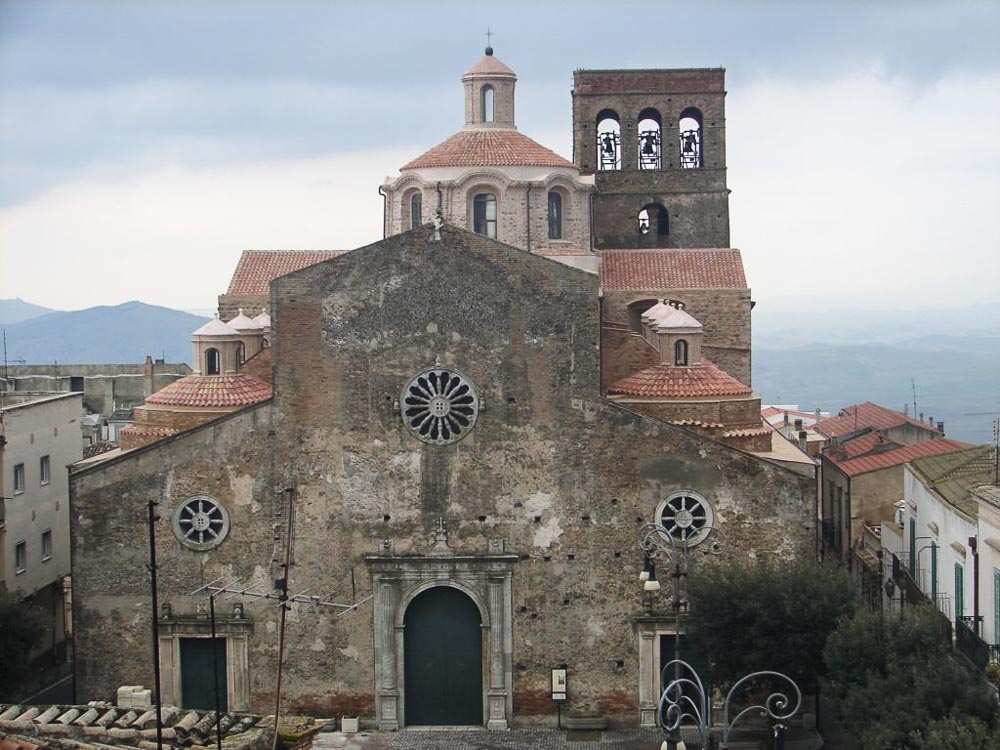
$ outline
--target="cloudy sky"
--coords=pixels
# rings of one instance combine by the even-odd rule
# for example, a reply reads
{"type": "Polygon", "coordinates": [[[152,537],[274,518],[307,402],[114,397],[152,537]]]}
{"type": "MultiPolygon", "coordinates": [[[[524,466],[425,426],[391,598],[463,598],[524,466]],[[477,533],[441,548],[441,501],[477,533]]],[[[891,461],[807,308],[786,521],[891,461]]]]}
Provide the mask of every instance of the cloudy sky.
{"type": "Polygon", "coordinates": [[[1000,2],[586,2],[403,2],[164,0],[0,0],[0,294],[64,310],[136,300],[186,309],[212,309],[243,248],[350,248],[381,238],[380,183],[407,161],[463,125],[461,73],[481,55],[489,26],[497,56],[518,72],[518,129],[570,158],[572,70],[579,68],[727,67],[727,120],[733,244],[741,249],[758,303],[798,296],[884,307],[955,306],[996,297],[1000,284],[1000,2]]]}

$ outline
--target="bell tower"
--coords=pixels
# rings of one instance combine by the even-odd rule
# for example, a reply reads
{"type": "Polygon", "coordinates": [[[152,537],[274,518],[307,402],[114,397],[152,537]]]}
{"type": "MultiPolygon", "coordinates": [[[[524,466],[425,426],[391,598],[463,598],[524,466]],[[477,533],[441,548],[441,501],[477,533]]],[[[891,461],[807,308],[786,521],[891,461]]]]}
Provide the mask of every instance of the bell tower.
{"type": "Polygon", "coordinates": [[[703,69],[635,70],[575,70],[573,96],[574,160],[582,174],[595,174],[596,192],[593,217],[593,229],[596,249],[663,248],[727,248],[730,242],[725,149],[725,70],[720,68],[703,69]]]}

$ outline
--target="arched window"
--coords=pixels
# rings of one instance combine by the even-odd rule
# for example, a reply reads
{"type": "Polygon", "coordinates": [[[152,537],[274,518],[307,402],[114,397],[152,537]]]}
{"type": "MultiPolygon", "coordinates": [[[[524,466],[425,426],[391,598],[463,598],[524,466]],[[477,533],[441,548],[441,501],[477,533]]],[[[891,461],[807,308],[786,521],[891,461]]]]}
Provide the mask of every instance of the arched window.
{"type": "Polygon", "coordinates": [[[641,235],[647,235],[652,234],[659,237],[664,238],[669,234],[669,220],[667,211],[665,207],[658,203],[651,203],[644,206],[640,211],[638,215],[638,230],[641,235]]]}
{"type": "Polygon", "coordinates": [[[267,338],[263,338],[261,342],[261,349],[265,349],[269,347],[269,341],[267,338]]]}
{"type": "Polygon", "coordinates": [[[422,224],[422,194],[419,192],[415,192],[410,198],[410,228],[413,229],[420,227],[422,224]]]}
{"type": "Polygon", "coordinates": [[[675,365],[680,366],[688,366],[688,344],[686,340],[680,339],[675,342],[674,350],[675,358],[675,365]]]}
{"type": "Polygon", "coordinates": [[[548,192],[548,238],[556,240],[562,239],[562,197],[558,192],[553,190],[548,192]]]}
{"type": "Polygon", "coordinates": [[[246,349],[244,343],[240,342],[237,349],[237,367],[241,366],[246,360],[246,349]]]}
{"type": "Polygon", "coordinates": [[[702,114],[697,108],[689,107],[682,111],[679,121],[680,166],[684,169],[699,168],[703,167],[702,137],[702,114]]]}
{"type": "Polygon", "coordinates": [[[620,135],[621,131],[619,117],[613,110],[605,109],[600,112],[597,117],[597,148],[598,152],[597,169],[603,171],[621,169],[620,135]]]}
{"type": "Polygon", "coordinates": [[[473,203],[473,228],[476,233],[493,239],[497,238],[497,212],[496,197],[490,193],[480,193],[475,195],[473,203]]]}
{"type": "Polygon", "coordinates": [[[659,112],[652,108],[646,108],[639,113],[637,130],[638,146],[638,165],[640,170],[656,170],[661,168],[662,162],[661,118],[659,112]]]}
{"type": "Polygon", "coordinates": [[[221,360],[219,351],[214,348],[208,348],[205,353],[205,375],[219,375],[221,371],[221,360]]]}
{"type": "Polygon", "coordinates": [[[482,116],[484,122],[494,122],[494,115],[495,92],[492,86],[487,85],[482,88],[482,116]]]}

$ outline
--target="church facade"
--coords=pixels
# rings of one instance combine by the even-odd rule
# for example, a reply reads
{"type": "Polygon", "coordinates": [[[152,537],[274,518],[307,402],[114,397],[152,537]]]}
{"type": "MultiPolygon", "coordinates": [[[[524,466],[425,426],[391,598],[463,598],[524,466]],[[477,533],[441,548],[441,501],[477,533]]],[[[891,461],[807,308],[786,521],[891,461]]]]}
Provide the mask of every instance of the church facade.
{"type": "MultiPolygon", "coordinates": [[[[619,248],[592,251],[603,265],[598,275],[524,240],[527,205],[495,184],[496,233],[477,221],[475,180],[441,181],[443,221],[405,226],[414,188],[436,201],[438,174],[407,166],[386,192],[387,239],[274,278],[269,298],[270,397],[71,473],[78,700],[104,699],[124,684],[151,684],[151,617],[156,616],[163,703],[192,707],[208,700],[205,665],[220,660],[227,709],[273,712],[279,681],[284,709],[323,715],[358,715],[371,725],[388,730],[424,725],[479,725],[491,728],[554,722],[551,670],[567,670],[569,712],[653,725],[660,659],[675,625],[663,602],[642,602],[638,530],[649,521],[682,522],[694,545],[712,530],[735,558],[815,556],[815,482],[812,474],[778,459],[755,431],[749,376],[749,296],[737,250],[658,247],[646,240],[653,203],[681,213],[698,197],[669,190],[671,175],[635,176],[668,186],[648,194],[625,186],[612,199],[635,215],[633,235],[614,235],[619,248]],[[160,610],[150,611],[147,537],[156,543],[160,610]],[[602,287],[614,277],[614,302],[602,287]],[[210,607],[219,641],[212,647],[210,607]]],[[[494,131],[513,125],[513,73],[489,54],[466,74],[467,122],[477,126],[491,85],[494,131]]],[[[551,166],[548,185],[600,201],[601,175],[582,157],[578,166],[551,166]]],[[[582,220],[586,250],[602,228],[582,220]]],[[[636,139],[636,155],[650,142],[636,139]]]]}

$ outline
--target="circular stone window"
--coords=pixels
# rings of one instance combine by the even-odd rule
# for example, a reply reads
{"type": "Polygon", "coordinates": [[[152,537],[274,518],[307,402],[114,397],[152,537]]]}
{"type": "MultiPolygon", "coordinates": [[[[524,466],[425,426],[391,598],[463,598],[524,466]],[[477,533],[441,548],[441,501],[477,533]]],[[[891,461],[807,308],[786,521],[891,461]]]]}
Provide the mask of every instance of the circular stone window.
{"type": "Polygon", "coordinates": [[[422,441],[435,444],[448,444],[462,439],[474,426],[478,415],[479,401],[477,393],[471,382],[461,374],[452,370],[436,367],[412,377],[404,387],[401,398],[403,421],[408,430],[422,441]]]}
{"type": "Polygon", "coordinates": [[[693,547],[706,539],[713,527],[714,514],[710,503],[698,494],[686,490],[674,493],[660,503],[657,509],[657,520],[666,532],[661,532],[671,544],[685,544],[693,547]]]}
{"type": "Polygon", "coordinates": [[[228,513],[222,504],[207,495],[196,495],[183,502],[174,512],[172,520],[173,531],[182,544],[196,550],[208,550],[222,543],[228,534],[230,523],[228,513]]]}

